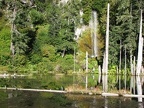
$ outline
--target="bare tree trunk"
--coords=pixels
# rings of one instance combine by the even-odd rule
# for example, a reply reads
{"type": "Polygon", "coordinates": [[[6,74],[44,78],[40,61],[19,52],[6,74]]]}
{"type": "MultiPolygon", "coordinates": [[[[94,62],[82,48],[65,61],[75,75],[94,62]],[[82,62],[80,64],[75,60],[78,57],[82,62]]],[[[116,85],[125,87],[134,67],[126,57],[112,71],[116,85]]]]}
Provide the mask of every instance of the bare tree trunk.
{"type": "Polygon", "coordinates": [[[98,83],[101,83],[101,76],[103,75],[99,74],[98,83]]]}
{"type": "Polygon", "coordinates": [[[88,75],[86,73],[86,80],[85,84],[86,82],[85,87],[87,91],[88,85],[88,75]]]}
{"type": "Polygon", "coordinates": [[[106,34],[106,48],[105,52],[106,50],[105,55],[105,64],[104,73],[107,74],[108,72],[108,56],[109,50],[108,52],[109,44],[109,8],[110,6],[108,2],[107,13],[107,21],[106,34]]]}
{"type": "Polygon", "coordinates": [[[132,74],[136,75],[136,59],[134,55],[133,66],[133,71],[134,73],[132,74]]]}
{"type": "Polygon", "coordinates": [[[125,74],[127,74],[127,68],[126,70],[127,67],[127,63],[126,65],[127,61],[126,63],[127,58],[126,53],[126,44],[125,47],[125,74]]]}
{"type": "Polygon", "coordinates": [[[13,56],[14,56],[15,52],[15,48],[12,40],[13,38],[13,34],[15,30],[16,32],[16,28],[14,22],[14,21],[16,17],[16,5],[13,10],[13,15],[12,13],[13,18],[11,20],[11,40],[10,49],[13,56]]]}
{"type": "Polygon", "coordinates": [[[134,69],[133,65],[133,61],[132,63],[133,60],[132,57],[132,53],[130,51],[130,63],[131,75],[134,75],[133,67],[134,69]]]}
{"type": "Polygon", "coordinates": [[[136,71],[136,74],[139,75],[140,75],[142,63],[142,59],[143,49],[143,43],[142,30],[142,9],[141,11],[140,24],[140,28],[139,39],[138,52],[137,65],[136,69],[137,67],[136,71]]]}
{"type": "Polygon", "coordinates": [[[101,66],[99,64],[98,69],[99,74],[101,74],[101,66]]]}
{"type": "Polygon", "coordinates": [[[126,93],[126,88],[127,84],[126,86],[127,76],[127,68],[126,70],[127,67],[126,62],[127,64],[126,59],[127,61],[126,50],[126,44],[125,46],[125,91],[126,93]]]}
{"type": "MultiPolygon", "coordinates": [[[[140,80],[140,76],[139,76],[141,71],[142,61],[142,56],[143,48],[143,44],[142,31],[142,9],[141,11],[140,24],[140,28],[139,39],[138,52],[137,66],[136,69],[137,67],[136,72],[137,76],[138,74],[137,79],[137,91],[138,95],[142,95],[142,85],[140,80]]],[[[138,98],[138,102],[142,102],[142,98],[138,98]]]]}
{"type": "Polygon", "coordinates": [[[116,68],[116,72],[118,76],[119,73],[118,70],[119,72],[118,67],[118,65],[116,68]]]}
{"type": "Polygon", "coordinates": [[[105,57],[105,51],[104,54],[103,60],[102,71],[102,75],[105,71],[105,60],[106,62],[105,57]]]}
{"type": "Polygon", "coordinates": [[[88,71],[88,52],[86,52],[86,74],[88,71]]]}
{"type": "Polygon", "coordinates": [[[74,49],[74,74],[75,72],[76,68],[75,70],[76,61],[76,57],[75,50],[75,46],[74,49]]]}
{"type": "Polygon", "coordinates": [[[88,52],[86,52],[86,83],[85,87],[86,85],[86,89],[87,91],[88,83],[88,74],[87,76],[88,70],[88,52]]]}
{"type": "Polygon", "coordinates": [[[66,56],[65,55],[65,48],[62,53],[62,57],[66,56]]]}
{"type": "Polygon", "coordinates": [[[120,54],[119,67],[119,91],[121,88],[121,49],[122,45],[121,44],[121,39],[120,42],[120,54]]]}
{"type": "Polygon", "coordinates": [[[108,75],[103,75],[102,78],[103,90],[103,92],[108,92],[108,75]]]}
{"type": "Polygon", "coordinates": [[[120,52],[119,65],[119,74],[121,74],[121,50],[122,46],[121,43],[121,39],[120,42],[120,52]]]}

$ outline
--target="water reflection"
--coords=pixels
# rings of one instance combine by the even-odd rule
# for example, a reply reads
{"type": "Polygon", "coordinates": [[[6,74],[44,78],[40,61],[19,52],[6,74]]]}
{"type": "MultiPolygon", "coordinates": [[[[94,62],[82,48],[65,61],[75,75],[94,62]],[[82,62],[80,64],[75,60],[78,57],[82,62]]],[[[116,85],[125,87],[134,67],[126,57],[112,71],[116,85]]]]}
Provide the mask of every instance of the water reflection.
{"type": "Polygon", "coordinates": [[[136,82],[135,84],[136,81],[135,78],[136,80],[136,76],[131,76],[130,87],[130,91],[132,94],[136,94],[136,88],[135,90],[136,86],[136,82]]]}
{"type": "Polygon", "coordinates": [[[104,108],[108,108],[108,100],[106,96],[104,99],[105,104],[104,108]]]}
{"type": "Polygon", "coordinates": [[[142,103],[137,103],[136,101],[128,99],[128,98],[125,99],[121,97],[122,98],[116,97],[109,97],[93,96],[78,94],[77,95],[71,94],[56,94],[52,93],[36,92],[29,92],[17,91],[18,96],[9,98],[7,94],[12,93],[12,95],[14,91],[9,91],[3,92],[5,91],[0,91],[0,100],[1,108],[143,108],[142,103]]]}
{"type": "Polygon", "coordinates": [[[119,84],[118,89],[119,90],[121,90],[121,75],[118,75],[118,86],[119,84]]]}
{"type": "MultiPolygon", "coordinates": [[[[8,87],[29,88],[49,89],[60,90],[86,90],[98,92],[99,91],[104,92],[129,93],[141,95],[143,94],[142,91],[143,91],[142,86],[144,87],[143,82],[144,84],[144,77],[140,76],[129,76],[123,75],[125,76],[115,75],[105,75],[91,74],[83,75],[76,74],[72,75],[60,75],[54,76],[56,75],[41,76],[27,77],[7,78],[0,78],[0,86],[3,87],[8,87]]],[[[85,95],[60,95],[54,94],[52,95],[48,93],[39,93],[27,92],[9,91],[8,93],[7,89],[5,92],[1,92],[0,94],[1,103],[2,104],[7,104],[7,103],[3,101],[6,99],[10,100],[10,104],[16,104],[15,100],[16,101],[20,99],[18,98],[22,98],[24,99],[20,101],[24,103],[26,102],[29,105],[35,106],[36,102],[39,101],[38,103],[43,104],[43,106],[47,105],[47,102],[49,102],[49,105],[53,107],[50,103],[54,103],[54,106],[60,107],[64,107],[65,106],[69,108],[84,108],[82,107],[89,108],[96,108],[94,107],[101,108],[109,108],[113,107],[114,108],[118,106],[120,107],[118,108],[124,108],[128,107],[130,108],[134,108],[138,107],[139,108],[143,108],[142,97],[139,97],[137,101],[133,98],[113,97],[101,97],[85,95]],[[127,103],[131,103],[131,102],[136,104],[132,106],[131,105],[127,105],[127,103]],[[4,97],[1,93],[3,93],[8,96],[4,97]],[[60,102],[58,106],[55,102],[60,102]],[[43,99],[45,99],[48,101],[43,101],[43,99]],[[137,103],[138,100],[141,103],[137,103]],[[30,101],[28,100],[26,99],[30,99],[30,101]],[[37,99],[39,100],[34,100],[37,99]]],[[[39,107],[34,107],[37,108],[39,107]]]]}
{"type": "Polygon", "coordinates": [[[138,108],[143,108],[143,103],[139,102],[141,103],[138,103],[138,108]]]}
{"type": "MultiPolygon", "coordinates": [[[[142,95],[142,85],[139,74],[136,78],[137,89],[137,93],[138,95],[142,95]]],[[[142,97],[138,97],[138,102],[142,102],[142,97]]]]}
{"type": "Polygon", "coordinates": [[[77,108],[78,108],[77,102],[75,100],[72,105],[72,107],[77,108]]]}

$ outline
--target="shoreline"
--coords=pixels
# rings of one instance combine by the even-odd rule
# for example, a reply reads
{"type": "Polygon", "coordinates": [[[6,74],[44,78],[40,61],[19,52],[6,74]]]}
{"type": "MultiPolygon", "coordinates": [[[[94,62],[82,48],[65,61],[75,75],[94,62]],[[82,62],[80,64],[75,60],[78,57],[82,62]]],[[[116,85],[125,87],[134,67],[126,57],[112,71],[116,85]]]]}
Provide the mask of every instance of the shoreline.
{"type": "Polygon", "coordinates": [[[51,90],[45,89],[35,89],[21,88],[16,88],[4,87],[0,87],[0,90],[11,90],[26,91],[41,92],[57,93],[70,94],[78,94],[93,95],[100,95],[104,97],[119,97],[134,98],[144,98],[144,95],[139,95],[127,93],[118,93],[104,92],[100,91],[86,90],[69,90],[71,91],[63,90],[53,90],[49,89],[51,90]]]}

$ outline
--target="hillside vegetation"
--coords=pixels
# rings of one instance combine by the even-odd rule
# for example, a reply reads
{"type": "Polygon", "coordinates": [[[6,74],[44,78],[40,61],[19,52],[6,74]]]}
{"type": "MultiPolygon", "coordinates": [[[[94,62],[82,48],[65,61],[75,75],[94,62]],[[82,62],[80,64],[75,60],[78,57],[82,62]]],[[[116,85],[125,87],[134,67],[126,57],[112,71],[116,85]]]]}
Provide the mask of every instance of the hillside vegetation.
{"type": "Polygon", "coordinates": [[[121,54],[122,64],[122,69],[124,69],[124,59],[125,61],[124,53],[126,49],[127,61],[127,70],[130,70],[130,64],[131,60],[135,57],[137,58],[137,53],[139,30],[140,10],[144,8],[143,0],[68,0],[67,2],[59,0],[0,0],[0,71],[15,72],[25,72],[29,73],[35,71],[42,73],[52,72],[53,73],[70,73],[74,71],[79,72],[84,72],[85,68],[85,54],[87,50],[89,54],[89,71],[98,72],[98,65],[102,66],[103,62],[103,58],[105,47],[106,23],[107,7],[107,3],[110,3],[110,24],[109,57],[109,73],[116,73],[116,69],[119,65],[120,54],[121,54]],[[97,31],[97,37],[98,56],[93,58],[91,57],[92,53],[92,44],[90,22],[93,11],[97,12],[98,18],[98,26],[97,31]],[[77,28],[81,28],[85,27],[84,31],[80,35],[77,39],[75,33],[77,28]]]}

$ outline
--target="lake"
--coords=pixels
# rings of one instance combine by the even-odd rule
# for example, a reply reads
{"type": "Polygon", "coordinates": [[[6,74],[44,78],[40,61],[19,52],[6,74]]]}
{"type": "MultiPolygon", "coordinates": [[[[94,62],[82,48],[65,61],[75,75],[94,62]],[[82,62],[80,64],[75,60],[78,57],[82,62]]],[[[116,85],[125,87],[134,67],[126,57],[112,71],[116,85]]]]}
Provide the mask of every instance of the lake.
{"type": "Polygon", "coordinates": [[[0,104],[1,108],[143,108],[143,102],[138,102],[137,98],[118,97],[104,96],[98,95],[97,91],[101,92],[116,93],[131,93],[136,94],[140,93],[137,85],[141,85],[141,90],[143,93],[143,84],[144,78],[142,77],[137,78],[136,76],[127,76],[123,75],[119,76],[115,75],[102,76],[97,74],[77,75],[78,74],[70,75],[57,75],[49,74],[47,75],[39,75],[20,77],[1,77],[0,80],[0,87],[24,88],[28,88],[52,90],[62,90],[83,91],[96,91],[96,95],[94,94],[85,94],[81,92],[71,93],[55,93],[27,91],[11,90],[0,90],[0,104]]]}

